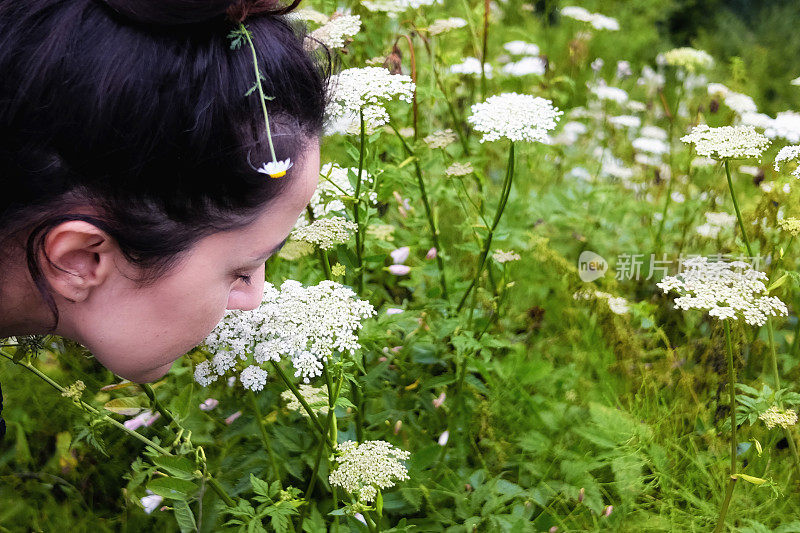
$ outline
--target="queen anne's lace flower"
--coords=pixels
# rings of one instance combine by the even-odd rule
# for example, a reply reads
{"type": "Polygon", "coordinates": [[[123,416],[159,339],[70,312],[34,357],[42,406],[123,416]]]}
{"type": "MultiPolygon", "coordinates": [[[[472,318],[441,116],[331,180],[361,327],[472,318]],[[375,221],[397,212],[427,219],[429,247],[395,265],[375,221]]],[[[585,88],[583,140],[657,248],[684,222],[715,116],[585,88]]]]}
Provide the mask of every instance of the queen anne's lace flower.
{"type": "Polygon", "coordinates": [[[361,25],[360,15],[341,15],[334,18],[319,28],[310,33],[306,42],[308,47],[313,50],[321,43],[331,49],[344,48],[346,40],[350,39],[360,31],[361,25]]]}
{"type": "Polygon", "coordinates": [[[798,415],[793,409],[780,409],[777,405],[773,405],[764,412],[759,415],[759,419],[763,421],[769,430],[776,426],[780,426],[785,429],[796,424],[798,420],[798,415]]]}
{"type": "Polygon", "coordinates": [[[338,445],[337,450],[341,453],[336,457],[337,467],[329,474],[329,484],[342,488],[363,503],[369,503],[375,500],[378,491],[393,487],[396,481],[401,481],[409,479],[407,468],[399,461],[406,460],[410,457],[410,453],[395,447],[389,443],[381,440],[374,440],[359,444],[353,441],[346,441],[338,445]]]}
{"type": "Polygon", "coordinates": [[[267,375],[258,365],[288,357],[296,369],[295,375],[303,378],[305,382],[321,373],[322,364],[336,352],[353,354],[360,346],[356,333],[361,327],[361,321],[376,313],[370,302],[358,300],[352,290],[337,283],[326,280],[315,286],[305,287],[295,280],[286,280],[279,289],[266,282],[261,305],[254,311],[230,310],[205,341],[206,346],[214,355],[212,360],[199,363],[195,369],[195,380],[204,387],[236,367],[245,367],[239,378],[245,387],[260,391],[267,375]]]}
{"type": "Polygon", "coordinates": [[[503,66],[502,71],[506,74],[513,76],[540,75],[544,74],[546,70],[546,63],[542,58],[536,57],[524,57],[518,61],[509,63],[503,66]]]}
{"type": "Polygon", "coordinates": [[[765,273],[755,270],[748,263],[741,261],[726,262],[722,261],[710,262],[707,257],[696,257],[687,260],[683,263],[685,270],[677,276],[666,276],[656,285],[666,293],[674,291],[682,295],[674,300],[676,308],[684,310],[697,309],[708,311],[709,315],[720,319],[743,320],[748,324],[762,326],[769,316],[788,315],[788,309],[780,299],[766,295],[767,291],[764,282],[767,278],[765,273]]]}
{"type": "Polygon", "coordinates": [[[456,133],[450,128],[443,130],[438,130],[423,138],[423,140],[431,149],[442,149],[456,141],[457,137],[456,133]]]}
{"type": "Polygon", "coordinates": [[[540,53],[540,48],[535,44],[519,40],[515,40],[503,44],[504,49],[511,54],[516,55],[538,56],[540,53]]]}
{"type": "Polygon", "coordinates": [[[513,251],[514,250],[505,251],[498,249],[493,253],[492,257],[496,262],[500,264],[521,259],[520,255],[513,251]]]}
{"type": "Polygon", "coordinates": [[[794,236],[800,235],[800,219],[790,217],[778,220],[778,225],[780,229],[794,236]]]}
{"type": "Polygon", "coordinates": [[[371,130],[387,123],[389,117],[384,105],[395,98],[410,103],[416,86],[409,76],[400,74],[394,75],[386,68],[378,67],[348,68],[331,77],[330,84],[332,91],[330,95],[330,102],[326,110],[327,119],[332,122],[341,121],[349,122],[348,132],[353,133],[360,129],[360,121],[359,114],[363,111],[366,129],[371,130]]]}
{"type": "Polygon", "coordinates": [[[293,239],[307,242],[319,246],[322,250],[327,250],[338,244],[344,243],[348,241],[358,227],[355,223],[348,221],[346,218],[339,216],[318,219],[309,225],[295,229],[291,235],[293,239]]]}
{"type": "Polygon", "coordinates": [[[740,115],[747,113],[753,113],[757,112],[757,107],[753,99],[747,95],[730,91],[725,95],[724,100],[725,105],[740,115]]]}
{"type": "Polygon", "coordinates": [[[530,95],[511,92],[490,97],[484,102],[471,105],[472,114],[467,119],[476,131],[485,133],[480,142],[497,140],[504,137],[512,141],[541,142],[547,140],[547,132],[555,128],[558,119],[563,113],[553,106],[551,101],[543,98],[530,95]]]}
{"type": "Polygon", "coordinates": [[[456,177],[468,175],[474,172],[472,164],[468,162],[467,163],[453,162],[445,171],[445,175],[456,177]]]}
{"type": "Polygon", "coordinates": [[[624,90],[620,88],[606,85],[605,84],[591,85],[589,89],[592,93],[596,95],[598,99],[613,101],[620,104],[626,102],[628,99],[628,93],[624,90]]]}
{"type": "Polygon", "coordinates": [[[705,212],[706,221],[707,222],[697,227],[697,233],[702,236],[707,238],[716,239],[722,229],[731,228],[735,225],[737,220],[735,216],[725,212],[705,212]]]}
{"type": "MultiPolygon", "coordinates": [[[[452,65],[449,70],[453,73],[459,74],[472,75],[476,76],[481,74],[481,62],[478,58],[472,57],[467,57],[461,63],[452,65]]],[[[492,65],[484,62],[483,70],[487,78],[492,78],[493,74],[492,75],[493,70],[492,65]]]]}
{"type": "Polygon", "coordinates": [[[759,133],[751,126],[727,126],[712,128],[704,123],[693,128],[690,133],[680,138],[683,142],[694,144],[697,154],[718,159],[729,159],[759,157],[768,146],[770,142],[765,136],[759,133]]]}
{"type": "Polygon", "coordinates": [[[663,58],[666,64],[669,65],[682,68],[691,73],[710,68],[714,62],[713,57],[703,50],[699,50],[689,47],[681,47],[669,51],[663,54],[663,58]]]}
{"type": "Polygon", "coordinates": [[[584,8],[575,6],[567,6],[561,9],[560,15],[591,24],[594,28],[615,31],[620,29],[619,23],[616,19],[597,13],[592,13],[584,8]]]}
{"type": "Polygon", "coordinates": [[[466,26],[467,22],[463,18],[455,17],[451,17],[446,19],[436,19],[428,28],[429,35],[437,35],[466,26]]]}
{"type": "MultiPolygon", "coordinates": [[[[800,145],[795,146],[787,146],[780,149],[774,160],[774,169],[778,172],[780,169],[780,164],[788,161],[792,161],[796,162],[800,161],[800,145]]],[[[792,172],[793,177],[800,178],[800,164],[792,172]]]]}

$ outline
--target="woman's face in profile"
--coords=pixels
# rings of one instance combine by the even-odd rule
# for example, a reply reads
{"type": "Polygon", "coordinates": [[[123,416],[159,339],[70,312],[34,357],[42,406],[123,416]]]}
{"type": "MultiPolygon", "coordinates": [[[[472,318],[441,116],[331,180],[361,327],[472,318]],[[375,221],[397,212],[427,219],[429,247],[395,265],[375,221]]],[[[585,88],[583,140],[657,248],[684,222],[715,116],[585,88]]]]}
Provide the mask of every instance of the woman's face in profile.
{"type": "Polygon", "coordinates": [[[313,138],[306,147],[304,157],[297,161],[290,175],[291,182],[281,195],[269,204],[253,223],[240,229],[214,234],[200,240],[180,263],[151,285],[138,286],[126,275],[132,266],[121,259],[116,263],[120,274],[110,276],[87,301],[68,306],[57,332],[86,346],[101,363],[119,376],[135,382],[153,381],[164,375],[175,360],[203,341],[228,309],[251,310],[261,303],[265,272],[264,262],[281,246],[315,191],[320,169],[319,142],[313,138]]]}

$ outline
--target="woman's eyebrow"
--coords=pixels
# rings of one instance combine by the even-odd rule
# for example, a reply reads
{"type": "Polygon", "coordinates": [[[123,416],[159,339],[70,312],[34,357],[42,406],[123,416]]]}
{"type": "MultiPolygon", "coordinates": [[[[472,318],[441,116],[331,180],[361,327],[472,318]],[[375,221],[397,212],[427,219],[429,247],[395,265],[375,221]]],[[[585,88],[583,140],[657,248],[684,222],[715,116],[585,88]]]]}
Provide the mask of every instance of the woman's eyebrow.
{"type": "Polygon", "coordinates": [[[253,260],[260,262],[265,260],[272,255],[278,252],[287,242],[289,237],[287,236],[284,240],[270,250],[253,259],[253,260]]]}

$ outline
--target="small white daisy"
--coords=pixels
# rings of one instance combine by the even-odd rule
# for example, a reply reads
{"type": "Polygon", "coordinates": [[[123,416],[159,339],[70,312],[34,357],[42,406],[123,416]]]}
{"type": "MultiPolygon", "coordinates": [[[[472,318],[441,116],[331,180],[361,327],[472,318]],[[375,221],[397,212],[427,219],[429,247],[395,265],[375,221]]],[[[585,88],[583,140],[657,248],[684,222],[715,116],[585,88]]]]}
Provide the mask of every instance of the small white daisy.
{"type": "Polygon", "coordinates": [[[283,161],[279,161],[275,160],[268,163],[264,163],[261,168],[257,169],[259,173],[266,174],[273,178],[279,178],[284,176],[289,168],[293,167],[293,161],[292,163],[289,157],[283,161]]]}

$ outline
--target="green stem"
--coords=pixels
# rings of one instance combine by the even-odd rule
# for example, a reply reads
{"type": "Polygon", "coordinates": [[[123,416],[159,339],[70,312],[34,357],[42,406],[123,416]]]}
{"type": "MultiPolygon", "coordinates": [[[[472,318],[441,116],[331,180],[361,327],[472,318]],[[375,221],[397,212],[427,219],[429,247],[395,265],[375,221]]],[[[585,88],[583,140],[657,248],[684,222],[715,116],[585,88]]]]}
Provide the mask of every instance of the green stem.
{"type": "Polygon", "coordinates": [[[142,386],[146,394],[149,398],[153,404],[156,410],[167,420],[174,423],[177,427],[181,427],[180,425],[174,417],[172,413],[165,408],[163,406],[158,400],[156,396],[155,392],[153,388],[149,383],[142,384],[142,386]]]}
{"type": "Polygon", "coordinates": [[[240,29],[247,39],[252,54],[254,66],[257,87],[260,97],[260,101],[265,120],[267,137],[273,162],[277,161],[277,159],[272,140],[268,115],[266,105],[265,103],[266,99],[261,83],[261,74],[258,68],[258,61],[256,51],[249,32],[243,23],[240,23],[240,29]]]}
{"type": "Polygon", "coordinates": [[[332,280],[333,278],[329,259],[327,250],[323,249],[319,249],[320,261],[323,267],[324,274],[327,280],[332,280]]]}
{"type": "Polygon", "coordinates": [[[483,34],[482,37],[481,68],[481,100],[485,100],[486,96],[486,70],[485,66],[487,54],[489,21],[490,5],[490,0],[484,0],[483,34]]]}
{"type": "Polygon", "coordinates": [[[364,289],[364,271],[362,255],[362,251],[363,247],[360,220],[360,192],[361,190],[365,151],[365,122],[363,108],[360,112],[360,143],[357,182],[355,187],[354,218],[356,227],[357,280],[358,294],[362,294],[364,289]]]}
{"type": "Polygon", "coordinates": [[[729,165],[729,159],[724,159],[724,164],[727,180],[731,195],[735,211],[742,236],[744,242],[748,253],[748,257],[752,259],[754,257],[752,252],[743,221],[736,197],[731,177],[729,165]]]}
{"type": "MultiPolygon", "coordinates": [[[[448,300],[449,298],[442,255],[442,251],[439,239],[439,232],[436,226],[432,209],[430,204],[418,160],[416,158],[414,162],[416,176],[418,185],[425,210],[434,246],[437,250],[436,259],[437,268],[439,272],[439,278],[443,299],[448,300]]],[[[414,156],[414,152],[405,141],[399,131],[394,124],[390,122],[390,126],[393,130],[405,149],[409,156],[414,156]]]]}
{"type": "Polygon", "coordinates": [[[278,467],[273,451],[271,447],[270,440],[256,396],[253,391],[248,389],[247,394],[253,408],[263,445],[268,454],[273,471],[276,479],[281,480],[281,473],[278,467]]]}
{"type": "Polygon", "coordinates": [[[727,487],[725,499],[721,508],[715,532],[716,533],[720,532],[724,527],[725,517],[732,497],[733,491],[736,481],[736,453],[737,449],[736,432],[736,418],[735,385],[736,381],[731,334],[729,320],[723,320],[723,324],[725,333],[727,354],[728,358],[730,407],[731,431],[731,462],[729,482],[727,487]]]}
{"type": "Polygon", "coordinates": [[[319,421],[317,416],[307,402],[293,382],[289,380],[283,370],[277,362],[272,361],[272,365],[279,377],[292,392],[301,404],[308,414],[312,424],[324,439],[326,438],[326,433],[323,429],[319,421]]]}
{"type": "Polygon", "coordinates": [[[507,169],[500,200],[496,214],[484,244],[479,261],[478,269],[474,278],[462,297],[457,307],[456,312],[460,312],[470,293],[475,287],[484,268],[485,264],[491,245],[494,232],[498,225],[507,203],[511,188],[514,174],[515,150],[515,144],[511,142],[509,153],[507,169]]]}

